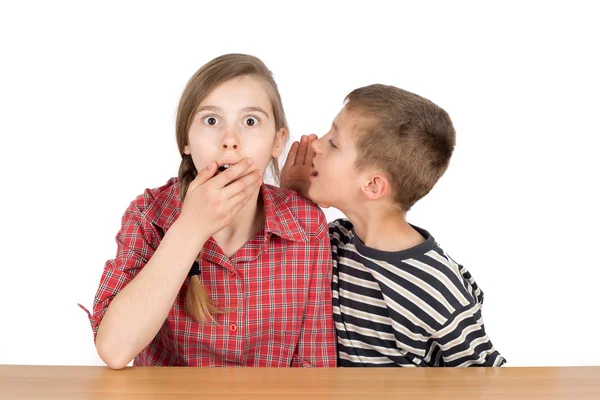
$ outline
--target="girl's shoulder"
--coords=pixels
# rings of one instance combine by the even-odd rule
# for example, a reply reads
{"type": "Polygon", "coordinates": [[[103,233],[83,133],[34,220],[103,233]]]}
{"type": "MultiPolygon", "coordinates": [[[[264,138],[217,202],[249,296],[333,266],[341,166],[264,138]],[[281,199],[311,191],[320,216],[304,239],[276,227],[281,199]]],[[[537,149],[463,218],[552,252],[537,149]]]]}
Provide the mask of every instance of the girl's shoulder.
{"type": "Polygon", "coordinates": [[[268,184],[264,184],[262,191],[267,217],[272,219],[279,230],[288,233],[295,238],[299,239],[312,241],[319,240],[328,235],[328,230],[326,217],[321,208],[309,199],[301,195],[294,191],[273,186],[268,184]]]}
{"type": "Polygon", "coordinates": [[[139,214],[139,218],[153,225],[163,228],[167,228],[175,221],[181,210],[181,203],[179,195],[180,186],[178,178],[170,178],[165,184],[159,187],[146,189],[131,202],[126,212],[139,214]]]}

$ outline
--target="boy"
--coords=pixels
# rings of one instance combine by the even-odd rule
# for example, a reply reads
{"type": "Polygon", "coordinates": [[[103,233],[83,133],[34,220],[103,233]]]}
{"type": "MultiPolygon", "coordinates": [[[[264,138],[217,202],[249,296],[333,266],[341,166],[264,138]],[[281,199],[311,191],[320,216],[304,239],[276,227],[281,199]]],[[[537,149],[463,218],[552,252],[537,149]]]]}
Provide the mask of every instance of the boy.
{"type": "Polygon", "coordinates": [[[500,366],[506,361],[493,346],[484,329],[481,311],[483,294],[467,270],[453,261],[438,245],[428,232],[407,222],[406,214],[414,204],[428,193],[447,169],[455,144],[455,131],[447,113],[431,102],[417,95],[392,86],[372,85],[351,91],[328,133],[319,139],[312,135],[294,143],[282,172],[282,187],[296,190],[323,206],[333,206],[342,211],[349,219],[339,219],[329,224],[333,256],[333,306],[338,342],[338,365],[374,367],[401,366],[500,366]]]}

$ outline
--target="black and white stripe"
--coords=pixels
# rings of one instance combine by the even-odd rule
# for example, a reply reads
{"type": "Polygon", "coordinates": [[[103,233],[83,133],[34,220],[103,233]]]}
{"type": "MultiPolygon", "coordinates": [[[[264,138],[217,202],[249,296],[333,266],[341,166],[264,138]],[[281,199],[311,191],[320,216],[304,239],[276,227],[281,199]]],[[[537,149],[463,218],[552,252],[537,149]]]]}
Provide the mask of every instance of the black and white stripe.
{"type": "Polygon", "coordinates": [[[354,233],[351,223],[345,219],[339,219],[329,224],[333,256],[333,308],[338,340],[339,366],[405,367],[424,366],[500,366],[506,361],[495,349],[485,332],[481,312],[483,294],[468,271],[449,257],[438,245],[427,231],[414,227],[427,239],[423,243],[410,249],[398,252],[386,252],[367,247],[354,233]]]}

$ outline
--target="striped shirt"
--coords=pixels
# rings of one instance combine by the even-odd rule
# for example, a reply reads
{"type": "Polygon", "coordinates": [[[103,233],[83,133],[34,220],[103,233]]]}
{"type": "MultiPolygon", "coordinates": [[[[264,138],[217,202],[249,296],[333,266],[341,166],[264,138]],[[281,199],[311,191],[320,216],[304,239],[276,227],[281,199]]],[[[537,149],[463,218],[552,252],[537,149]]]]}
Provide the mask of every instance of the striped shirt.
{"type": "Polygon", "coordinates": [[[485,331],[481,311],[484,295],[468,271],[449,257],[439,246],[427,231],[413,226],[426,240],[422,243],[407,250],[396,252],[382,251],[367,247],[355,234],[351,222],[345,219],[339,219],[329,224],[330,235],[333,255],[333,308],[338,344],[338,366],[388,367],[401,366],[405,367],[450,366],[456,367],[475,366],[501,366],[505,360],[494,347],[485,331]]]}

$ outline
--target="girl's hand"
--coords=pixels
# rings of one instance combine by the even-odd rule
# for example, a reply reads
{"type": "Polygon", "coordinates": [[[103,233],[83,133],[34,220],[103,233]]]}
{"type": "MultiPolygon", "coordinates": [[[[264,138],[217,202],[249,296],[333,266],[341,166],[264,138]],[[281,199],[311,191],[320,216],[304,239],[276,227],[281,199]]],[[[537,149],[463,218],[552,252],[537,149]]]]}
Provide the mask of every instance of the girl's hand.
{"type": "Polygon", "coordinates": [[[255,170],[248,172],[253,160],[245,158],[215,176],[218,166],[213,160],[206,168],[199,171],[196,177],[190,184],[185,196],[180,217],[192,226],[202,227],[204,233],[211,236],[229,224],[241,209],[261,186],[262,182],[262,175],[260,171],[255,170]]]}

